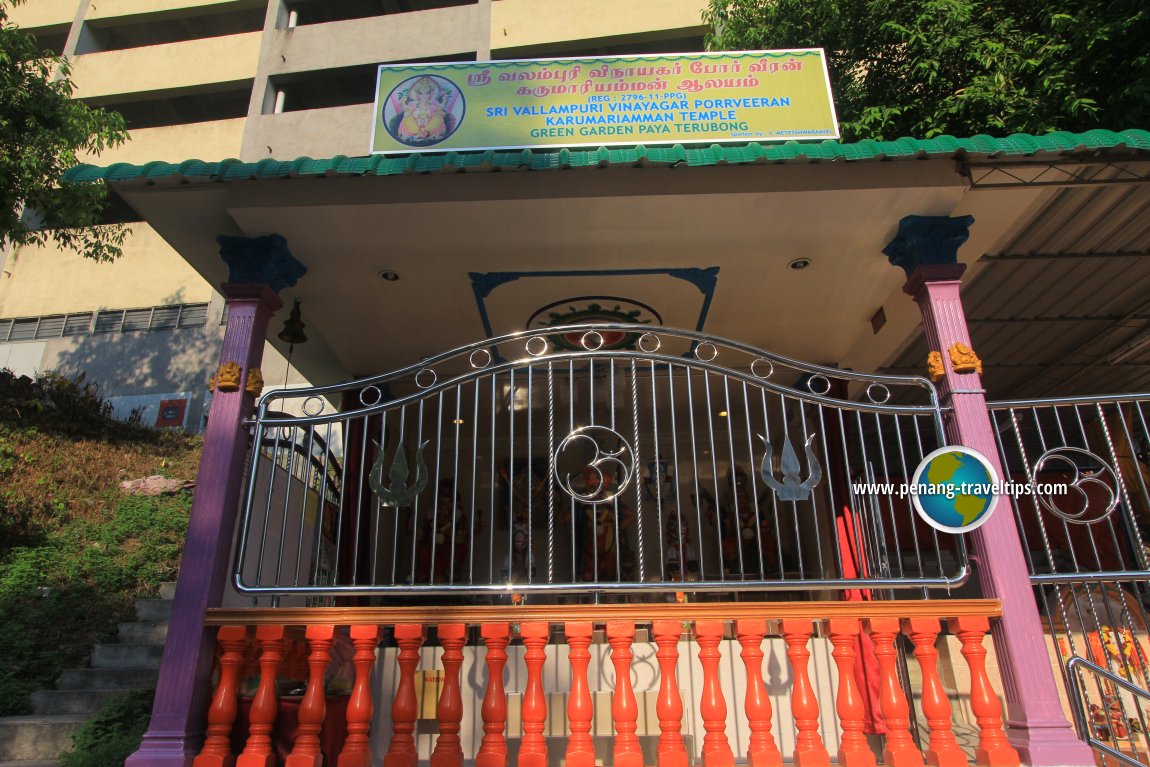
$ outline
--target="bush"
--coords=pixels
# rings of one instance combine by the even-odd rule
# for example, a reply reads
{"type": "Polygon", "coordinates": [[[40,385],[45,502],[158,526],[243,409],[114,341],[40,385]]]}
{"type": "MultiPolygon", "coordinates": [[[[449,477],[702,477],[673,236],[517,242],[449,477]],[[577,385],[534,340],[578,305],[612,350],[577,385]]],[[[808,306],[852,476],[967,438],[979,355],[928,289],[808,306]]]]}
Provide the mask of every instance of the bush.
{"type": "Polygon", "coordinates": [[[9,370],[0,370],[0,422],[25,428],[35,428],[43,432],[76,436],[121,439],[147,439],[158,432],[140,426],[138,417],[133,421],[119,421],[113,418],[113,405],[99,395],[98,384],[87,383],[84,373],[72,379],[50,372],[42,373],[35,379],[25,376],[17,376],[9,370]]]}
{"type": "Polygon", "coordinates": [[[88,721],[73,736],[73,747],[59,757],[60,767],[109,767],[122,764],[127,757],[137,749],[149,722],[154,690],[127,692],[112,698],[88,721]]]}

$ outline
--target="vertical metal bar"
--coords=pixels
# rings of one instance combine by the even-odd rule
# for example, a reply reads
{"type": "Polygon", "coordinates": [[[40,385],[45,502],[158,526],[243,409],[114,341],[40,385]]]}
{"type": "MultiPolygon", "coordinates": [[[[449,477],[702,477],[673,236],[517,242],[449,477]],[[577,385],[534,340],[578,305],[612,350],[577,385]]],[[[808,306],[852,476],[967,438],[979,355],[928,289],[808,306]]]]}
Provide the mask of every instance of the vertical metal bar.
{"type": "Polygon", "coordinates": [[[339,515],[336,526],[335,559],[333,566],[333,583],[339,583],[340,562],[342,547],[343,532],[345,525],[344,512],[346,508],[345,500],[347,491],[347,474],[350,457],[347,450],[348,437],[351,431],[350,425],[351,417],[345,417],[342,421],[342,428],[344,452],[344,458],[340,481],[338,504],[339,515]]]}
{"type": "MultiPolygon", "coordinates": [[[[454,388],[455,401],[453,481],[450,511],[451,517],[451,536],[448,548],[449,572],[449,583],[454,585],[456,568],[460,563],[456,562],[455,554],[456,550],[455,541],[460,532],[457,528],[460,509],[459,489],[460,479],[459,475],[462,426],[461,412],[462,384],[457,384],[454,388]]],[[[474,531],[472,522],[472,528],[467,551],[467,557],[470,562],[474,548],[474,531]]],[[[473,512],[467,519],[474,520],[473,512]]]]}
{"type": "Polygon", "coordinates": [[[731,410],[729,386],[729,379],[725,374],[722,378],[725,410],[726,414],[728,453],[732,503],[737,541],[736,543],[740,580],[747,580],[748,568],[744,556],[744,542],[742,536],[742,516],[744,512],[739,506],[738,477],[738,467],[735,459],[733,433],[731,423],[733,419],[731,410]]]}
{"type": "MultiPolygon", "coordinates": [[[[823,555],[823,536],[819,521],[820,514],[818,503],[818,494],[811,491],[811,516],[814,523],[817,561],[817,571],[819,579],[825,577],[825,565],[823,555]]],[[[804,400],[799,399],[799,424],[801,428],[801,443],[805,445],[808,438],[808,432],[804,400]]],[[[812,467],[808,466],[806,470],[810,471],[812,467]]],[[[797,502],[793,505],[797,511],[797,502]]],[[[834,529],[830,532],[834,538],[834,529]]]]}
{"type": "MultiPolygon", "coordinates": [[[[775,534],[777,559],[779,566],[780,580],[786,580],[786,565],[783,554],[782,543],[782,525],[779,514],[777,493],[771,492],[771,503],[775,534]]],[[[760,393],[764,425],[764,435],[769,441],[772,437],[766,388],[760,387],[760,393]]],[[[767,465],[767,470],[773,473],[774,469],[773,465],[767,465]]],[[[796,541],[796,549],[798,546],[798,541],[796,541]]],[[[785,420],[785,412],[782,419],[785,420]]]]}
{"type": "Polygon", "coordinates": [[[488,538],[489,544],[488,567],[488,583],[494,583],[495,561],[495,550],[496,500],[496,489],[498,485],[498,480],[496,456],[496,443],[498,399],[497,392],[497,373],[491,373],[491,398],[490,402],[491,414],[489,450],[490,450],[490,465],[489,469],[490,483],[490,516],[492,528],[488,538]]]}
{"type": "Polygon", "coordinates": [[[548,360],[547,367],[547,471],[545,479],[547,491],[548,559],[548,572],[547,583],[555,583],[555,542],[556,534],[555,489],[553,479],[555,468],[554,444],[555,416],[555,401],[553,361],[548,360]]]}
{"type": "MultiPolygon", "coordinates": [[[[758,473],[754,456],[755,447],[752,436],[748,383],[744,380],[741,384],[742,394],[742,403],[745,425],[745,433],[749,470],[750,496],[754,514],[755,534],[754,538],[759,566],[759,578],[765,581],[767,577],[766,571],[765,542],[763,538],[763,520],[760,508],[758,481],[758,473]]],[[[729,418],[733,418],[732,411],[729,410],[729,418]]]]}
{"type": "MultiPolygon", "coordinates": [[[[824,412],[825,408],[822,404],[816,404],[822,447],[824,473],[828,495],[829,514],[828,519],[831,527],[830,534],[837,569],[833,576],[842,578],[845,574],[843,566],[844,558],[838,529],[839,509],[835,492],[836,478],[831,475],[830,446],[824,412]]],[[[868,575],[869,571],[864,572],[865,562],[856,562],[856,577],[861,579],[868,575]]],[[[851,520],[855,520],[856,514],[851,510],[851,520]]],[[[850,479],[848,474],[844,482],[849,483],[850,479]]],[[[844,531],[848,530],[844,517],[844,531]]]]}
{"type": "MultiPolygon", "coordinates": [[[[471,526],[469,538],[471,542],[469,552],[467,584],[474,584],[475,553],[478,549],[475,540],[479,527],[479,534],[482,534],[482,526],[477,513],[477,480],[479,471],[478,458],[479,445],[478,437],[480,380],[478,376],[474,381],[474,387],[471,443],[474,456],[471,469],[471,505],[469,518],[471,526]]],[[[494,517],[494,511],[492,508],[489,512],[493,525],[494,517]]]]}
{"type": "Polygon", "coordinates": [[[275,586],[281,586],[281,574],[286,541],[286,534],[288,526],[288,519],[292,495],[295,467],[295,439],[296,426],[292,426],[292,435],[290,441],[288,466],[285,481],[285,489],[282,512],[279,542],[273,579],[275,586]]]}
{"type": "Polygon", "coordinates": [[[636,501],[635,521],[637,533],[637,541],[638,581],[646,581],[644,559],[646,555],[644,545],[642,497],[643,491],[641,477],[642,465],[640,451],[640,443],[641,439],[639,418],[638,387],[636,360],[631,358],[631,376],[632,406],[634,441],[634,450],[636,501]]]}
{"type": "MultiPolygon", "coordinates": [[[[443,413],[443,390],[436,395],[436,425],[434,481],[432,485],[433,490],[431,498],[432,510],[431,539],[431,553],[429,567],[429,583],[434,584],[437,577],[436,570],[443,554],[439,550],[439,536],[440,524],[439,517],[441,500],[441,476],[443,413]]],[[[449,510],[453,517],[454,497],[449,502],[449,510]]],[[[443,545],[447,546],[450,552],[449,541],[444,540],[443,545]]],[[[450,561],[450,553],[445,558],[450,561]]]]}
{"type": "MultiPolygon", "coordinates": [[[[713,494],[716,510],[718,541],[718,552],[721,576],[725,581],[727,574],[727,570],[731,563],[726,562],[723,552],[722,521],[723,517],[722,498],[719,488],[718,468],[714,435],[713,408],[711,398],[710,375],[708,370],[704,368],[703,373],[702,384],[705,395],[705,409],[708,444],[708,449],[706,453],[710,458],[713,494]]],[[[735,521],[736,537],[738,528],[737,515],[735,521]]],[[[692,423],[694,418],[694,410],[692,406],[692,423]]]]}
{"type": "MultiPolygon", "coordinates": [[[[324,451],[323,472],[319,497],[319,509],[316,541],[317,551],[324,551],[325,541],[324,533],[327,509],[327,497],[330,468],[330,461],[332,456],[331,439],[334,421],[328,421],[326,434],[324,442],[324,451]]],[[[310,584],[318,583],[321,557],[316,557],[316,565],[311,575],[310,584]]],[[[329,572],[328,579],[330,580],[334,577],[329,572]]],[[[254,457],[259,451],[253,451],[254,457]]]]}
{"type": "MultiPolygon", "coordinates": [[[[678,435],[676,411],[677,411],[674,382],[675,378],[674,365],[668,364],[667,372],[668,390],[668,400],[670,404],[671,431],[675,481],[674,488],[679,540],[674,542],[679,547],[679,559],[684,583],[687,577],[687,552],[682,542],[689,539],[685,532],[681,499],[681,486],[678,435]]],[[[701,512],[701,499],[698,495],[697,475],[693,468],[690,473],[695,483],[695,496],[696,518],[698,534],[699,577],[704,577],[705,570],[702,540],[703,527],[701,512]]],[[[694,457],[693,439],[692,441],[692,460],[694,457]]],[[[695,465],[693,460],[691,466],[695,465]]]]}
{"type": "MultiPolygon", "coordinates": [[[[685,376],[684,385],[687,392],[688,403],[687,414],[689,427],[691,454],[691,467],[698,467],[698,462],[696,442],[695,413],[693,390],[691,379],[691,368],[688,363],[683,366],[685,376]]],[[[706,579],[707,568],[705,550],[702,539],[702,534],[705,529],[702,518],[702,506],[703,500],[701,496],[697,470],[693,470],[691,474],[694,488],[694,499],[700,536],[698,556],[701,576],[706,579]]],[[[716,526],[718,522],[717,498],[715,499],[716,526]]],[[[723,579],[722,568],[720,559],[720,579],[723,579]]],[[[676,463],[678,466],[678,457],[676,448],[676,463]]],[[[721,548],[721,534],[718,543],[721,548]]]]}
{"type": "Polygon", "coordinates": [[[355,537],[353,543],[353,557],[351,581],[352,585],[358,585],[360,537],[363,532],[363,491],[367,474],[366,455],[366,448],[368,439],[367,428],[368,424],[366,415],[358,417],[362,422],[360,445],[359,468],[357,479],[355,511],[355,537]]]}
{"type": "MultiPolygon", "coordinates": [[[[314,426],[307,426],[307,445],[304,451],[304,474],[302,498],[300,509],[300,518],[297,539],[297,547],[295,559],[295,571],[292,585],[298,587],[300,579],[300,569],[302,564],[307,512],[308,498],[311,487],[312,465],[312,453],[314,446],[314,426]]],[[[322,497],[317,504],[322,505],[322,497]]]]}
{"type": "Polygon", "coordinates": [[[534,400],[533,386],[534,378],[534,366],[529,364],[527,368],[527,388],[526,461],[527,527],[527,581],[534,584],[534,510],[533,505],[534,499],[533,446],[534,429],[533,424],[534,400]]]}
{"type": "MultiPolygon", "coordinates": [[[[655,492],[656,526],[658,548],[659,580],[665,583],[668,579],[666,568],[666,553],[669,542],[666,538],[662,492],[662,474],[652,477],[655,492]]],[[[661,471],[664,458],[659,433],[658,402],[656,368],[654,360],[648,360],[648,372],[651,384],[651,399],[653,466],[653,473],[661,471]]],[[[680,575],[685,582],[686,576],[686,561],[681,550],[679,554],[680,575]]]]}
{"type": "Polygon", "coordinates": [[[515,514],[515,412],[517,401],[517,393],[515,383],[515,368],[511,368],[508,372],[510,398],[508,412],[508,485],[507,489],[508,509],[508,522],[507,557],[509,581],[512,581],[514,541],[515,514]]]}

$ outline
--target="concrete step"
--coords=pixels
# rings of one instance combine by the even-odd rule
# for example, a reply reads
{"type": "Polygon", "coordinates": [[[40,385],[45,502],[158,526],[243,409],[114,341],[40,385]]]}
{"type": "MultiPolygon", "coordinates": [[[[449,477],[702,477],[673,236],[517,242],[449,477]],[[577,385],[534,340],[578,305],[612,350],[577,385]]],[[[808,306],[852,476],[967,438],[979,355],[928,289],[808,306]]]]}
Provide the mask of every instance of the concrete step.
{"type": "Polygon", "coordinates": [[[71,669],[63,671],[56,682],[57,691],[80,690],[118,690],[145,689],[155,686],[158,675],[158,669],[92,669],[71,669]]]}
{"type": "Polygon", "coordinates": [[[98,644],[94,646],[90,664],[93,668],[118,669],[132,668],[141,669],[157,669],[160,665],[163,649],[163,644],[98,644]]]}
{"type": "Polygon", "coordinates": [[[54,760],[62,752],[71,747],[71,736],[86,720],[86,716],[59,716],[49,717],[32,715],[26,716],[0,718],[0,760],[15,761],[54,760]]]}
{"type": "Polygon", "coordinates": [[[135,604],[136,616],[138,620],[148,622],[161,622],[168,621],[171,615],[172,601],[165,599],[138,599],[135,604]]]}
{"type": "Polygon", "coordinates": [[[65,715],[79,715],[90,716],[100,709],[108,700],[122,692],[121,690],[40,690],[31,693],[31,701],[34,714],[46,716],[65,715]]]}
{"type": "Polygon", "coordinates": [[[120,623],[119,627],[118,638],[120,642],[127,644],[155,644],[162,645],[166,637],[168,626],[168,622],[143,622],[120,623]]]}
{"type": "Polygon", "coordinates": [[[174,598],[176,586],[176,582],[165,582],[160,584],[159,591],[160,599],[169,600],[174,598]]]}

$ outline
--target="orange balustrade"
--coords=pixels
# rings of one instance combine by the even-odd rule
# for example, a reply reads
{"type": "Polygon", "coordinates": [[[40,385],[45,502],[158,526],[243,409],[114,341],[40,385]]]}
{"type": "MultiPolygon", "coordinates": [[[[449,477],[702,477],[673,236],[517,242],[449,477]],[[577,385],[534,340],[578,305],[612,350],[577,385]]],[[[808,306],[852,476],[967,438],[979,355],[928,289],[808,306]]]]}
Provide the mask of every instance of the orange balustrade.
{"type": "Polygon", "coordinates": [[[307,626],[307,690],[299,706],[299,728],[286,760],[287,767],[369,767],[373,716],[370,682],[383,626],[392,627],[395,644],[396,682],[385,767],[442,767],[461,767],[472,746],[461,739],[462,722],[482,716],[482,742],[475,751],[476,767],[508,767],[508,702],[503,680],[511,641],[524,645],[518,767],[547,767],[547,733],[566,728],[566,761],[570,767],[593,767],[595,709],[588,679],[596,626],[603,627],[616,677],[609,710],[615,734],[613,763],[622,767],[643,767],[637,698],[632,681],[637,624],[650,624],[659,678],[655,701],[658,728],[657,767],[685,767],[699,758],[706,767],[730,767],[744,758],[751,767],[781,767],[784,758],[771,731],[780,714],[789,717],[795,744],[791,758],[798,767],[825,767],[831,762],[827,744],[835,734],[820,732],[819,690],[830,686],[811,666],[810,643],[828,641],[837,674],[834,707],[841,734],[837,739],[837,761],[846,767],[876,767],[876,755],[866,733],[865,709],[855,672],[861,630],[870,633],[879,672],[879,703],[887,730],[880,761],[893,767],[966,767],[970,761],[951,731],[951,701],[939,675],[937,643],[944,624],[958,640],[970,673],[969,705],[979,728],[978,745],[971,755],[979,767],[1018,767],[1020,759],[1003,732],[1002,708],[986,668],[985,636],[1000,607],[994,600],[605,605],[436,607],[443,677],[436,713],[438,735],[431,752],[420,755],[415,736],[420,707],[416,684],[427,608],[284,608],[212,611],[219,652],[218,680],[207,718],[207,737],[193,767],[270,767],[284,747],[273,743],[277,717],[276,674],[287,668],[284,626],[307,626]],[[342,744],[326,745],[324,684],[338,625],[344,626],[354,648],[354,676],[342,744]],[[911,709],[898,676],[898,636],[910,637],[921,672],[922,713],[930,729],[929,747],[922,753],[909,733],[911,709]],[[789,668],[789,711],[773,710],[764,679],[764,640],[781,635],[789,668]],[[241,672],[253,633],[260,671],[246,741],[233,737],[241,672]],[[482,696],[464,694],[461,670],[467,654],[467,625],[478,625],[488,674],[482,696]],[[684,686],[698,697],[685,701],[678,677],[682,642],[694,636],[702,681],[684,686]],[[745,697],[730,713],[719,670],[737,668],[731,649],[740,650],[745,697]],[[569,647],[569,674],[545,672],[549,657],[553,623],[558,625],[569,647]],[[566,710],[547,713],[551,679],[570,678],[566,710]],[[684,714],[701,724],[703,737],[693,758],[683,737],[684,714]],[[735,739],[747,753],[735,754],[727,731],[731,717],[750,734],[735,739]],[[234,741],[243,745],[238,762],[231,748],[234,741]]]}

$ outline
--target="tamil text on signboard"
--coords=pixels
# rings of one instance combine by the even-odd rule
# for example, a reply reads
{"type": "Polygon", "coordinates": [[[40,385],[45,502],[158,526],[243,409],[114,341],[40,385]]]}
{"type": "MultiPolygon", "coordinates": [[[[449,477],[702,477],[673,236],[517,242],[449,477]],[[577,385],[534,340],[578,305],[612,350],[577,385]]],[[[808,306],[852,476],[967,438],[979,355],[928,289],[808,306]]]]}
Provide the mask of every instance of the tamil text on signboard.
{"type": "Polygon", "coordinates": [[[373,153],[567,146],[736,142],[838,138],[838,133],[823,51],[818,49],[780,51],[400,65],[383,65],[379,68],[372,146],[373,153]]]}

